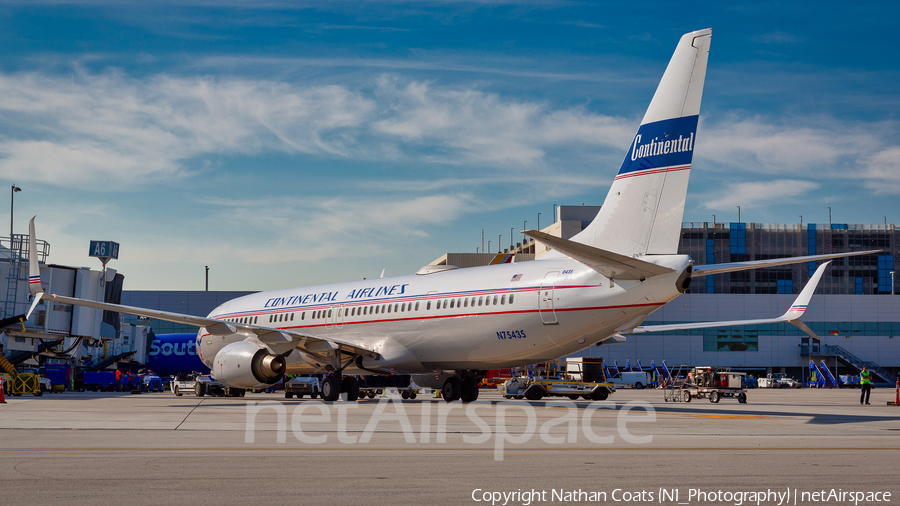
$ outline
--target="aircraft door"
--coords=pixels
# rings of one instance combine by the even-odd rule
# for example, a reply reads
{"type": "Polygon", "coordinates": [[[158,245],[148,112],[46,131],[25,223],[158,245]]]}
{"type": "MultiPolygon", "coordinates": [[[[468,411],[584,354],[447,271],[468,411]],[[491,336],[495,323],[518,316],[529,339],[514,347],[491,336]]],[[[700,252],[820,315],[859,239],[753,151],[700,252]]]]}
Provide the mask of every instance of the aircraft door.
{"type": "Polygon", "coordinates": [[[538,308],[542,322],[546,325],[553,325],[558,324],[554,306],[555,296],[555,285],[559,272],[557,271],[551,271],[546,274],[542,281],[539,293],[539,303],[538,308]]]}
{"type": "Polygon", "coordinates": [[[334,328],[339,328],[343,326],[344,318],[344,312],[350,310],[342,305],[334,307],[333,320],[333,324],[334,328]]]}
{"type": "Polygon", "coordinates": [[[325,310],[326,319],[325,326],[327,329],[338,328],[342,327],[343,323],[343,312],[347,310],[342,306],[330,306],[325,310]]]}

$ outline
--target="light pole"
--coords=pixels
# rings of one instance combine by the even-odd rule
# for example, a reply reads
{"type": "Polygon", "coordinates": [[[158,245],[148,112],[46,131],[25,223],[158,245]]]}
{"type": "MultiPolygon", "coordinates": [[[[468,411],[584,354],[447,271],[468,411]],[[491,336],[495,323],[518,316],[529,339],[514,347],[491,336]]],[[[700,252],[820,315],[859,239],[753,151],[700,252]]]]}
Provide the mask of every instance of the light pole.
{"type": "Polygon", "coordinates": [[[511,242],[510,251],[514,251],[514,242],[513,235],[514,227],[511,227],[510,232],[510,238],[511,242]]]}
{"type": "Polygon", "coordinates": [[[490,254],[490,246],[491,242],[489,240],[488,243],[488,248],[487,253],[490,254]]]}
{"type": "Polygon", "coordinates": [[[741,210],[740,206],[736,206],[738,210],[738,223],[741,223],[741,219],[740,214],[741,214],[741,210]]]}
{"type": "Polygon", "coordinates": [[[14,194],[23,190],[14,184],[11,187],[11,206],[10,239],[10,249],[12,249],[13,224],[14,199],[14,194]]]}
{"type": "Polygon", "coordinates": [[[553,223],[556,223],[557,217],[557,204],[554,204],[553,217],[553,223]]]}
{"type": "Polygon", "coordinates": [[[799,215],[800,219],[800,227],[802,230],[802,215],[799,215]]]}
{"type": "Polygon", "coordinates": [[[500,253],[500,249],[502,248],[501,243],[502,245],[502,234],[498,234],[498,253],[500,253]]]}
{"type": "Polygon", "coordinates": [[[829,215],[829,223],[831,226],[832,220],[831,207],[828,207],[829,215]]]}
{"type": "Polygon", "coordinates": [[[540,217],[541,213],[538,213],[537,222],[537,230],[539,231],[541,230],[540,225],[540,217]]]}
{"type": "Polygon", "coordinates": [[[716,216],[715,214],[711,215],[713,216],[713,221],[715,227],[716,224],[716,216]]]}
{"type": "MultiPolygon", "coordinates": [[[[523,223],[523,231],[526,230],[527,230],[527,221],[526,219],[523,223]]],[[[526,240],[526,237],[523,233],[523,243],[522,241],[523,249],[523,253],[526,240]]]]}

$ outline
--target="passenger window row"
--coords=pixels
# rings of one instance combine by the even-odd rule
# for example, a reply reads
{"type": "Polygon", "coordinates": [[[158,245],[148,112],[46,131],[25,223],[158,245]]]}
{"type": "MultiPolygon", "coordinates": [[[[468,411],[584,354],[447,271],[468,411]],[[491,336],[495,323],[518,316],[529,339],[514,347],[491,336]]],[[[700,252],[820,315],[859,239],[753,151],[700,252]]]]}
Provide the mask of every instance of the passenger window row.
{"type": "MultiPolygon", "coordinates": [[[[450,299],[442,299],[435,302],[434,310],[460,308],[481,306],[502,305],[507,305],[507,293],[501,295],[473,297],[450,299]]],[[[509,294],[508,299],[509,304],[514,304],[514,294],[509,294]]],[[[432,302],[428,301],[426,305],[426,310],[432,310],[432,302]]]]}
{"type": "MultiPolygon", "coordinates": [[[[434,310],[485,306],[514,304],[514,294],[505,294],[500,295],[443,299],[437,300],[434,305],[434,310]]],[[[420,306],[419,302],[410,302],[406,303],[382,304],[345,308],[338,308],[337,317],[345,317],[366,316],[375,314],[398,313],[418,311],[420,306]]],[[[267,316],[269,323],[279,323],[293,321],[296,313],[281,313],[267,316]]],[[[334,309],[322,309],[309,312],[311,321],[331,317],[334,309]]],[[[231,318],[225,320],[245,324],[258,324],[258,316],[253,317],[231,318]]],[[[433,305],[431,300],[426,302],[425,310],[431,310],[433,305]]],[[[305,320],[306,311],[301,311],[299,320],[305,320]]]]}

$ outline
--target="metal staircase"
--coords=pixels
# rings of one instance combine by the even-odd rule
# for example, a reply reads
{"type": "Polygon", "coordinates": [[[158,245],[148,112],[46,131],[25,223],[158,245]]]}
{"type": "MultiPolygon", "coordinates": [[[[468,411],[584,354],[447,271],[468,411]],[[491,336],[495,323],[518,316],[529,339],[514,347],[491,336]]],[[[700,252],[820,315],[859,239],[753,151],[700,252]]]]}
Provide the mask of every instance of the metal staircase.
{"type": "MultiPolygon", "coordinates": [[[[0,247],[8,247],[8,256],[6,260],[9,264],[6,281],[8,286],[5,300],[3,304],[3,312],[0,316],[0,320],[10,318],[25,313],[24,309],[27,309],[27,302],[16,300],[19,293],[19,281],[27,278],[27,270],[23,272],[23,266],[27,266],[30,255],[27,234],[14,234],[8,238],[0,238],[0,247]],[[24,306],[20,312],[16,312],[17,304],[24,306]]],[[[44,263],[49,253],[49,245],[46,241],[38,240],[36,244],[37,250],[37,261],[44,263]]]]}
{"type": "Polygon", "coordinates": [[[11,237],[9,252],[9,268],[7,276],[7,292],[4,307],[3,318],[11,317],[15,315],[15,309],[18,290],[18,282],[21,276],[22,255],[23,243],[23,238],[27,238],[27,236],[17,235],[11,237]]]}
{"type": "Polygon", "coordinates": [[[886,383],[893,383],[895,377],[889,371],[870,361],[866,361],[854,355],[844,348],[836,345],[827,345],[823,344],[818,352],[813,354],[821,356],[833,356],[842,359],[843,361],[859,370],[865,367],[875,375],[882,379],[886,383]]]}

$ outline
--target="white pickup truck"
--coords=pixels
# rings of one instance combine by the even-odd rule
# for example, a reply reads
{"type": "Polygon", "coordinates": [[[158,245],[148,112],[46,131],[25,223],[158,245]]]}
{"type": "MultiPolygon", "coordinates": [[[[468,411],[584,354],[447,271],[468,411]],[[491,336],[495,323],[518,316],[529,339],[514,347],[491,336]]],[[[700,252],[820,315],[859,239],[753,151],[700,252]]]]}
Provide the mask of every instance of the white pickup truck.
{"type": "Polygon", "coordinates": [[[801,386],[800,382],[792,378],[788,377],[783,373],[770,373],[764,378],[758,378],[757,383],[758,388],[800,388],[801,386]]]}
{"type": "Polygon", "coordinates": [[[192,393],[198,397],[202,397],[206,395],[222,397],[243,397],[245,393],[244,389],[228,387],[218,382],[208,375],[198,376],[195,378],[185,374],[178,374],[170,385],[171,390],[177,396],[181,396],[185,393],[192,393]]]}

